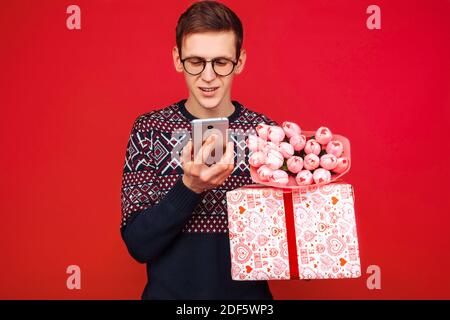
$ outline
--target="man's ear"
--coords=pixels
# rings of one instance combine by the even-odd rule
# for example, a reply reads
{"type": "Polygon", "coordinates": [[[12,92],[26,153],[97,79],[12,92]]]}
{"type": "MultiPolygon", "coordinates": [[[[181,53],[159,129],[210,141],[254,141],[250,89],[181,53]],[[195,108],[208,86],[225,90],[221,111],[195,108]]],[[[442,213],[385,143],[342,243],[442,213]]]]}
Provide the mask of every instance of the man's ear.
{"type": "Polygon", "coordinates": [[[238,60],[238,64],[237,64],[234,72],[235,74],[239,74],[243,71],[246,60],[246,51],[245,49],[241,49],[240,56],[238,60]]]}
{"type": "Polygon", "coordinates": [[[181,59],[179,54],[177,46],[174,46],[173,50],[172,51],[174,65],[177,72],[183,72],[183,66],[180,59],[181,59]]]}

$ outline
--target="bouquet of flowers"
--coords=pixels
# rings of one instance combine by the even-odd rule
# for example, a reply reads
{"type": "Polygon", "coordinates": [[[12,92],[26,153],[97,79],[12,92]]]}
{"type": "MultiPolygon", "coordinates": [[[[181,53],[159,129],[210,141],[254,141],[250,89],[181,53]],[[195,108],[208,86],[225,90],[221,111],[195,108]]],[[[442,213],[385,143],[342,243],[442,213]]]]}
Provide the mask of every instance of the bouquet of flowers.
{"type": "Polygon", "coordinates": [[[252,179],[256,182],[279,187],[293,187],[324,184],[334,181],[348,171],[350,167],[350,151],[349,142],[345,137],[334,134],[326,127],[321,127],[315,131],[309,131],[303,132],[298,124],[285,121],[281,126],[272,126],[262,123],[256,126],[256,135],[250,135],[246,141],[250,152],[249,162],[252,179]]]}

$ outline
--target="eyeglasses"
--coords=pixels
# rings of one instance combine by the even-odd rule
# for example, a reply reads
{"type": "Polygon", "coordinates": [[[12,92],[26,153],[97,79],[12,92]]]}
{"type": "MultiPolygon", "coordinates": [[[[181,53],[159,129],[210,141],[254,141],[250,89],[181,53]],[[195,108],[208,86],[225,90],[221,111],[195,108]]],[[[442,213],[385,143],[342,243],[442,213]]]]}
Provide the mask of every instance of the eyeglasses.
{"type": "Polygon", "coordinates": [[[181,59],[185,71],[191,75],[198,75],[202,73],[205,68],[207,63],[210,62],[212,63],[212,67],[215,73],[219,76],[227,76],[232,73],[237,64],[238,63],[226,58],[217,58],[210,60],[206,60],[202,58],[198,57],[188,57],[190,58],[181,59]]]}

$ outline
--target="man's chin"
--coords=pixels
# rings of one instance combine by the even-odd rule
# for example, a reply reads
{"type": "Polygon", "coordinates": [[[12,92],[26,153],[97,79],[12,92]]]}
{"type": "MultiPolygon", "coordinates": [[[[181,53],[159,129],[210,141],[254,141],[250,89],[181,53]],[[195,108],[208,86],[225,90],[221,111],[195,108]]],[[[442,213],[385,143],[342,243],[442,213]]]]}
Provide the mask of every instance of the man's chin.
{"type": "Polygon", "coordinates": [[[201,107],[208,109],[214,109],[218,106],[220,102],[220,98],[215,98],[217,97],[211,98],[200,97],[198,100],[201,107]]]}

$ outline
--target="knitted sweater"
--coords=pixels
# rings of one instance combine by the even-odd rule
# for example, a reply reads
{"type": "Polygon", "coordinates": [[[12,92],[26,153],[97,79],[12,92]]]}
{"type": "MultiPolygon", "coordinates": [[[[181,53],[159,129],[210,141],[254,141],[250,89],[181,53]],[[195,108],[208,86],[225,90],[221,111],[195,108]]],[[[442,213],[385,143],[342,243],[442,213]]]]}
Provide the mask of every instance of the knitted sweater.
{"type": "Polygon", "coordinates": [[[196,118],[186,110],[184,99],[167,107],[149,112],[138,116],[133,125],[127,146],[123,173],[121,195],[122,220],[121,225],[121,234],[131,256],[139,262],[146,263],[148,280],[141,297],[143,299],[273,299],[266,281],[235,281],[231,279],[231,267],[227,220],[226,192],[251,183],[248,162],[248,149],[242,136],[254,130],[258,123],[277,124],[265,116],[250,110],[233,99],[235,110],[229,117],[229,129],[235,129],[235,133],[229,137],[235,141],[235,167],[232,173],[221,186],[198,194],[186,187],[182,181],[183,172],[179,155],[190,137],[191,121],[196,118]]]}

